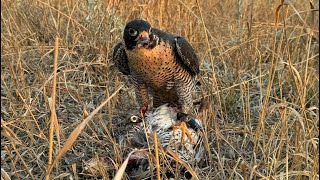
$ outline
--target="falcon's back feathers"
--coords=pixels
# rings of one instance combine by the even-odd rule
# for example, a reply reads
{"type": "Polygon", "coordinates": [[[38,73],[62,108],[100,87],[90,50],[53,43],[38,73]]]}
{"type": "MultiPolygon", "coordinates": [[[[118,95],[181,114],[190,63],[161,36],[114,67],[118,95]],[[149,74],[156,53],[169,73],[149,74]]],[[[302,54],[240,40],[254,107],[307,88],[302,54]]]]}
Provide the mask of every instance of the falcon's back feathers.
{"type": "Polygon", "coordinates": [[[130,70],[128,64],[128,59],[125,50],[125,45],[121,42],[119,42],[114,48],[113,54],[113,58],[112,58],[115,65],[119,70],[121,72],[126,75],[128,75],[130,74],[130,70]]]}
{"type": "Polygon", "coordinates": [[[175,38],[175,47],[174,51],[177,55],[179,57],[178,59],[189,72],[189,73],[193,75],[197,75],[199,72],[199,61],[197,56],[194,50],[190,44],[183,38],[178,36],[178,37],[175,38]]]}

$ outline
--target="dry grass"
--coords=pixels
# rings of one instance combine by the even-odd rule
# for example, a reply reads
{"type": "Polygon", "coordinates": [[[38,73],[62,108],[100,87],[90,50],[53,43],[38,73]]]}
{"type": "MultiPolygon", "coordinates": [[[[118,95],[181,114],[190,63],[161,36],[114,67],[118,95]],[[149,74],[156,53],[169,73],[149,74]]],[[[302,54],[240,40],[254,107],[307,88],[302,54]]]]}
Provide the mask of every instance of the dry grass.
{"type": "Polygon", "coordinates": [[[54,165],[50,174],[51,178],[95,179],[84,168],[91,158],[100,157],[109,162],[110,167],[105,168],[99,163],[98,169],[105,179],[113,178],[126,156],[126,152],[120,148],[118,140],[119,133],[124,131],[123,122],[131,110],[136,110],[132,86],[113,66],[110,58],[113,46],[119,41],[123,27],[128,20],[135,18],[145,18],[155,26],[185,36],[196,49],[201,60],[201,74],[199,78],[202,84],[197,91],[197,99],[208,96],[212,102],[202,118],[205,124],[206,156],[200,165],[192,167],[200,179],[319,179],[319,141],[319,17],[319,1],[314,1],[312,5],[306,1],[285,1],[287,5],[279,6],[281,1],[219,1],[209,0],[185,2],[181,0],[121,1],[116,0],[104,1],[56,1],[52,0],[16,1],[2,0],[1,5],[1,164],[1,177],[5,179],[43,179],[47,171],[49,158],[50,128],[51,120],[54,133],[52,137],[52,157],[53,162],[64,145],[68,147],[65,155],[54,165]],[[65,144],[71,133],[85,118],[99,106],[102,102],[106,103],[81,131],[74,144],[65,144]],[[54,73],[54,44],[56,35],[59,37],[57,73],[54,73]],[[122,84],[126,85],[109,100],[105,102],[122,84]],[[50,118],[52,108],[56,113],[56,117],[50,118]]]}

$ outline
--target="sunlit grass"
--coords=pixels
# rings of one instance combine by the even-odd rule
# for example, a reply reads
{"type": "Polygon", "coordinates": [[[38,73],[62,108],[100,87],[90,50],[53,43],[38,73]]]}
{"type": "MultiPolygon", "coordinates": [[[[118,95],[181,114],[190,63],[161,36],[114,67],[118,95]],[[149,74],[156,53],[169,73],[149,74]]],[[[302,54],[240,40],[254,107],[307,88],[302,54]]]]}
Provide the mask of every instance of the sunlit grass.
{"type": "MultiPolygon", "coordinates": [[[[55,163],[50,174],[51,178],[64,178],[69,177],[83,179],[94,178],[98,173],[106,179],[113,178],[128,154],[128,150],[122,147],[119,140],[125,131],[124,122],[131,112],[135,112],[137,108],[132,85],[113,65],[111,59],[112,49],[121,39],[121,33],[127,21],[136,18],[143,18],[149,21],[153,26],[185,37],[196,49],[201,62],[201,72],[198,78],[201,84],[195,93],[195,101],[205,97],[210,99],[209,108],[201,116],[204,126],[204,139],[206,154],[202,162],[192,167],[199,179],[319,179],[319,158],[318,154],[319,126],[319,2],[287,1],[280,7],[280,1],[173,1],[162,0],[140,1],[53,1],[14,1],[2,0],[1,5],[1,136],[2,140],[1,153],[1,178],[6,179],[43,179],[47,173],[50,156],[49,149],[52,148],[52,159],[55,163]],[[55,109],[58,122],[53,124],[54,135],[49,137],[51,109],[55,109]],[[54,51],[56,35],[59,39],[56,76],[54,72],[54,51]],[[94,159],[97,165],[95,170],[90,171],[89,165],[94,159]],[[61,155],[61,148],[67,153],[61,155]],[[56,105],[52,108],[53,97],[56,105]],[[78,136],[70,136],[73,131],[78,136]],[[83,121],[89,115],[89,121],[83,121]],[[103,107],[98,106],[105,103],[103,107]]],[[[165,169],[176,170],[163,165],[167,163],[159,150],[161,174],[165,169]]],[[[156,161],[150,161],[152,167],[157,167],[156,161]]],[[[178,180],[184,175],[176,172],[178,180]]],[[[157,177],[156,170],[153,177],[157,177]]]]}

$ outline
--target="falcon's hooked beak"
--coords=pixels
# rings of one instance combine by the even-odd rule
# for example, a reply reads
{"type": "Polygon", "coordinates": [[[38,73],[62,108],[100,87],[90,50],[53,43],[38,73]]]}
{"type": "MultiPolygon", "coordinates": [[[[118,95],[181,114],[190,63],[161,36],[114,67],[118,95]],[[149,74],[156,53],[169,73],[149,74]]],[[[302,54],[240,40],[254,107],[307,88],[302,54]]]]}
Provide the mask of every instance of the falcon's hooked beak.
{"type": "Polygon", "coordinates": [[[137,41],[137,45],[140,49],[140,47],[145,47],[146,49],[149,45],[150,41],[149,33],[145,31],[144,31],[140,33],[136,40],[137,41]]]}

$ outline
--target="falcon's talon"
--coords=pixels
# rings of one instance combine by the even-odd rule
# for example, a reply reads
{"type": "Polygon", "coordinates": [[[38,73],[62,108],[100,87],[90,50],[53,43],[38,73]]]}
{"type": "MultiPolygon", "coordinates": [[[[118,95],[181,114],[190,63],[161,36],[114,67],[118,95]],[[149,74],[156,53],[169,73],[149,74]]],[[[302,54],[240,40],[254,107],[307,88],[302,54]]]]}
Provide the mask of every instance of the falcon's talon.
{"type": "Polygon", "coordinates": [[[187,114],[180,112],[178,112],[177,115],[177,119],[179,120],[187,123],[187,125],[196,131],[201,128],[201,125],[191,116],[187,114]]]}
{"type": "Polygon", "coordinates": [[[184,138],[185,134],[189,140],[191,144],[194,144],[194,142],[191,136],[191,134],[187,126],[186,122],[182,121],[179,125],[175,125],[173,128],[173,132],[174,131],[178,129],[180,129],[182,134],[181,135],[181,142],[183,145],[185,141],[184,138]]]}

